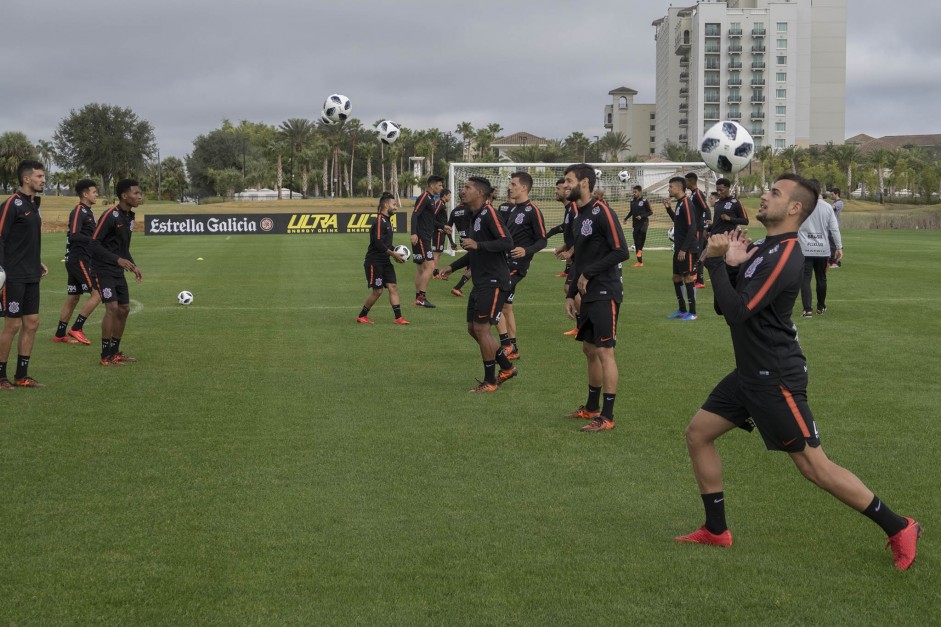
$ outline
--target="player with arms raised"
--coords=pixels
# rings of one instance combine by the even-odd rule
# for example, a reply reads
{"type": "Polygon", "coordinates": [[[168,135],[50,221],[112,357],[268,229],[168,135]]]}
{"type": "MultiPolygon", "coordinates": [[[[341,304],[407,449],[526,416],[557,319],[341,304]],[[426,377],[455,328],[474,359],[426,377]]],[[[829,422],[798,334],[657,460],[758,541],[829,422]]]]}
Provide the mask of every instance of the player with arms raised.
{"type": "Polygon", "coordinates": [[[714,441],[737,427],[751,431],[756,426],[768,449],[787,452],[803,476],[879,525],[887,535],[897,569],[905,570],[913,563],[921,527],[915,520],[896,515],[851,472],[829,460],[822,449],[816,424],[807,401],[807,367],[791,317],[801,283],[804,263],[797,237],[798,228],[814,210],[819,192],[813,183],[795,174],[783,174],[764,195],[756,217],[767,229],[767,238],[752,245],[742,231],[712,234],[707,244],[705,260],[719,304],[731,332],[736,368],[718,384],[689,424],[684,435],[706,514],[706,523],[693,533],[675,538],[679,541],[730,547],[733,539],[726,522],[721,460],[714,441]],[[729,266],[739,274],[735,287],[729,279],[729,266]]]}

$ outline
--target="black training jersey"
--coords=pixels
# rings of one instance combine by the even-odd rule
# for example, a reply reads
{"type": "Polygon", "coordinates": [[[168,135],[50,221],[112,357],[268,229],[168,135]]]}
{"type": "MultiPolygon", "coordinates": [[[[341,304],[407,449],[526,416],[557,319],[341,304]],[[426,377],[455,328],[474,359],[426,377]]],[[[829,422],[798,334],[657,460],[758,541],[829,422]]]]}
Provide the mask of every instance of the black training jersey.
{"type": "Polygon", "coordinates": [[[435,202],[434,223],[434,231],[443,231],[445,226],[447,225],[448,216],[446,207],[444,201],[439,199],[435,202]]]}
{"type": "Polygon", "coordinates": [[[411,221],[411,234],[417,235],[422,239],[429,239],[434,235],[435,229],[435,212],[437,203],[431,194],[427,190],[418,197],[415,203],[411,221]]]}
{"type": "Polygon", "coordinates": [[[370,227],[369,236],[369,243],[364,260],[379,263],[392,263],[392,259],[387,252],[393,248],[393,234],[394,230],[389,217],[381,213],[377,213],[377,218],[375,223],[370,227]]]}
{"type": "Polygon", "coordinates": [[[96,227],[96,221],[92,209],[83,203],[79,203],[72,211],[69,216],[65,258],[68,261],[90,261],[92,257],[113,263],[117,262],[118,256],[103,248],[100,242],[93,237],[96,227]]]}
{"type": "Polygon", "coordinates": [[[471,210],[465,204],[461,203],[452,210],[447,223],[462,238],[468,236],[471,222],[471,210]]]}
{"type": "Polygon", "coordinates": [[[505,255],[513,246],[513,241],[506,227],[499,218],[495,209],[488,202],[478,211],[472,213],[469,235],[478,245],[478,249],[469,251],[450,266],[455,270],[470,265],[474,287],[497,287],[506,291],[510,288],[509,269],[505,255]]]}
{"type": "Polygon", "coordinates": [[[713,233],[722,233],[734,231],[739,226],[743,226],[749,224],[749,218],[741,202],[737,198],[729,197],[724,199],[721,198],[716,202],[714,220],[710,232],[713,233]],[[728,220],[724,219],[723,216],[728,216],[728,220]]]}
{"type": "Polygon", "coordinates": [[[699,232],[698,222],[693,204],[688,197],[684,196],[677,201],[674,213],[674,248],[678,251],[682,250],[688,253],[694,253],[699,251],[699,232]]]}
{"type": "MultiPolygon", "coordinates": [[[[100,217],[93,237],[99,241],[104,248],[118,257],[124,258],[134,262],[133,258],[130,253],[130,244],[134,223],[135,214],[132,210],[123,211],[118,204],[105,210],[100,217]]],[[[119,265],[115,262],[104,261],[95,265],[95,271],[106,271],[119,274],[124,271],[119,265]]]]}
{"type": "Polygon", "coordinates": [[[39,208],[41,200],[39,196],[30,197],[17,191],[0,205],[0,266],[6,271],[7,281],[26,283],[38,282],[42,276],[41,257],[41,228],[42,222],[39,208]]]}
{"type": "Polygon", "coordinates": [[[709,257],[704,262],[710,273],[717,306],[730,328],[738,373],[746,381],[759,384],[784,385],[790,389],[803,389],[806,385],[806,360],[797,341],[797,330],[791,319],[793,307],[800,290],[804,260],[795,232],[771,237],[753,244],[748,248],[756,250],[755,254],[739,268],[727,268],[722,257],[709,257]],[[732,285],[728,272],[737,272],[736,286],[732,285]]]}
{"type": "Polygon", "coordinates": [[[712,221],[712,214],[705,196],[698,187],[691,190],[690,198],[694,206],[694,210],[697,221],[698,229],[700,234],[704,232],[706,223],[712,221]]]}
{"type": "Polygon", "coordinates": [[[644,197],[637,199],[632,199],[630,203],[630,209],[627,217],[631,219],[633,224],[638,225],[649,222],[649,218],[653,213],[648,201],[644,197]]]}
{"type": "Polygon", "coordinates": [[[573,222],[574,250],[572,279],[567,296],[573,299],[577,291],[577,281],[583,274],[588,280],[586,293],[582,295],[582,302],[606,300],[622,301],[623,293],[621,262],[629,258],[629,253],[619,221],[613,211],[602,201],[592,200],[588,205],[577,208],[577,214],[573,222]]]}
{"type": "Polygon", "coordinates": [[[519,274],[525,277],[534,254],[546,247],[547,243],[547,236],[543,216],[538,207],[528,199],[526,202],[511,206],[506,215],[506,222],[509,233],[513,240],[515,247],[521,247],[525,249],[525,256],[516,259],[508,257],[508,261],[511,271],[515,270],[519,274]]]}

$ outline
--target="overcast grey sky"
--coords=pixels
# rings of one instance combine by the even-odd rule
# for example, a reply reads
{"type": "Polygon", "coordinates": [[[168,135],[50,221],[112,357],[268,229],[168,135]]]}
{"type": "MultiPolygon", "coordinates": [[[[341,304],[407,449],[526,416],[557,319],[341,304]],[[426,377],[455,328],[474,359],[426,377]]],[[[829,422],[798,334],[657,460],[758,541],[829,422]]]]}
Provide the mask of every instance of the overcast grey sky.
{"type": "MultiPolygon", "coordinates": [[[[355,116],[368,126],[380,118],[392,118],[410,127],[453,131],[461,120],[480,126],[497,121],[507,133],[522,130],[557,139],[577,130],[591,136],[603,133],[602,115],[608,91],[622,85],[638,90],[637,102],[655,101],[653,20],[663,16],[670,3],[650,0],[590,0],[582,2],[493,0],[458,2],[422,0],[278,0],[235,2],[216,0],[165,0],[143,3],[112,0],[51,0],[38,4],[13,1],[1,11],[12,26],[0,40],[0,58],[5,60],[0,117],[0,132],[24,131],[32,141],[51,138],[58,123],[72,111],[94,101],[129,108],[153,125],[162,157],[187,155],[195,137],[218,127],[224,118],[277,124],[291,117],[317,118],[325,96],[339,91],[352,99],[355,116]]],[[[849,0],[846,137],[863,132],[874,135],[941,133],[941,40],[937,35],[941,5],[910,1],[849,0]]]]}

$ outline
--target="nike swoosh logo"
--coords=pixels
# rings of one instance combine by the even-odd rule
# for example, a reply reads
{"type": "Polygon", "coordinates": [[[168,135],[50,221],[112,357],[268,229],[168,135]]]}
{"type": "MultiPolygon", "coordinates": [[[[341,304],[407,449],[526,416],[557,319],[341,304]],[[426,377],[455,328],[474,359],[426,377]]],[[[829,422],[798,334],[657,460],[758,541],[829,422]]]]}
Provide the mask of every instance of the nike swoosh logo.
{"type": "Polygon", "coordinates": [[[875,511],[877,511],[878,512],[881,508],[881,500],[875,509],[875,511]]]}
{"type": "Polygon", "coordinates": [[[786,441],[782,442],[783,446],[788,446],[793,443],[797,440],[797,438],[793,438],[793,439],[786,441]]]}
{"type": "Polygon", "coordinates": [[[24,217],[26,217],[32,214],[31,210],[30,212],[26,212],[24,213],[24,217]]]}
{"type": "Polygon", "coordinates": [[[612,339],[613,338],[610,337],[606,338],[600,338],[600,340],[598,341],[604,342],[608,341],[612,339]]]}
{"type": "Polygon", "coordinates": [[[717,504],[721,502],[724,501],[724,498],[718,498],[720,499],[716,499],[715,498],[714,503],[717,504]]]}

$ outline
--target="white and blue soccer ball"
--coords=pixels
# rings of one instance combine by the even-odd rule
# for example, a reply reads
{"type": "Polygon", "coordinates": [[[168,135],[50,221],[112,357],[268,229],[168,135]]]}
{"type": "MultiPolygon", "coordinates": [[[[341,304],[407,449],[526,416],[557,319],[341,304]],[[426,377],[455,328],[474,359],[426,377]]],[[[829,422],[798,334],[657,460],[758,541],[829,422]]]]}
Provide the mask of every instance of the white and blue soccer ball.
{"type": "Polygon", "coordinates": [[[194,298],[192,292],[185,290],[178,293],[178,300],[179,304],[184,305],[189,305],[193,302],[194,298]]]}
{"type": "Polygon", "coordinates": [[[328,126],[332,126],[339,123],[330,118],[324,111],[321,112],[320,121],[322,125],[328,126]]]}
{"type": "Polygon", "coordinates": [[[350,116],[352,109],[352,105],[349,98],[340,94],[332,94],[326,100],[323,107],[323,114],[335,123],[343,122],[350,116]]]}
{"type": "Polygon", "coordinates": [[[6,278],[6,274],[2,267],[0,267],[0,288],[2,288],[5,283],[6,278]]]}
{"type": "Polygon", "coordinates": [[[381,121],[376,128],[380,141],[387,145],[390,145],[398,139],[401,133],[399,126],[394,122],[390,120],[381,121]]]}
{"type": "Polygon", "coordinates": [[[626,170],[622,170],[618,175],[619,180],[623,183],[628,183],[630,179],[630,173],[626,170]]]}
{"type": "Polygon", "coordinates": [[[700,153],[707,166],[713,171],[722,175],[734,174],[746,167],[755,155],[755,147],[754,140],[746,129],[739,123],[732,121],[720,121],[707,130],[703,137],[700,147],[700,153]]]}
{"type": "Polygon", "coordinates": [[[404,260],[408,260],[411,256],[412,253],[410,248],[407,246],[401,244],[394,247],[393,252],[399,257],[404,260]]]}
{"type": "Polygon", "coordinates": [[[675,234],[674,227],[671,226],[668,231],[667,234],[669,241],[674,242],[675,234]]]}

